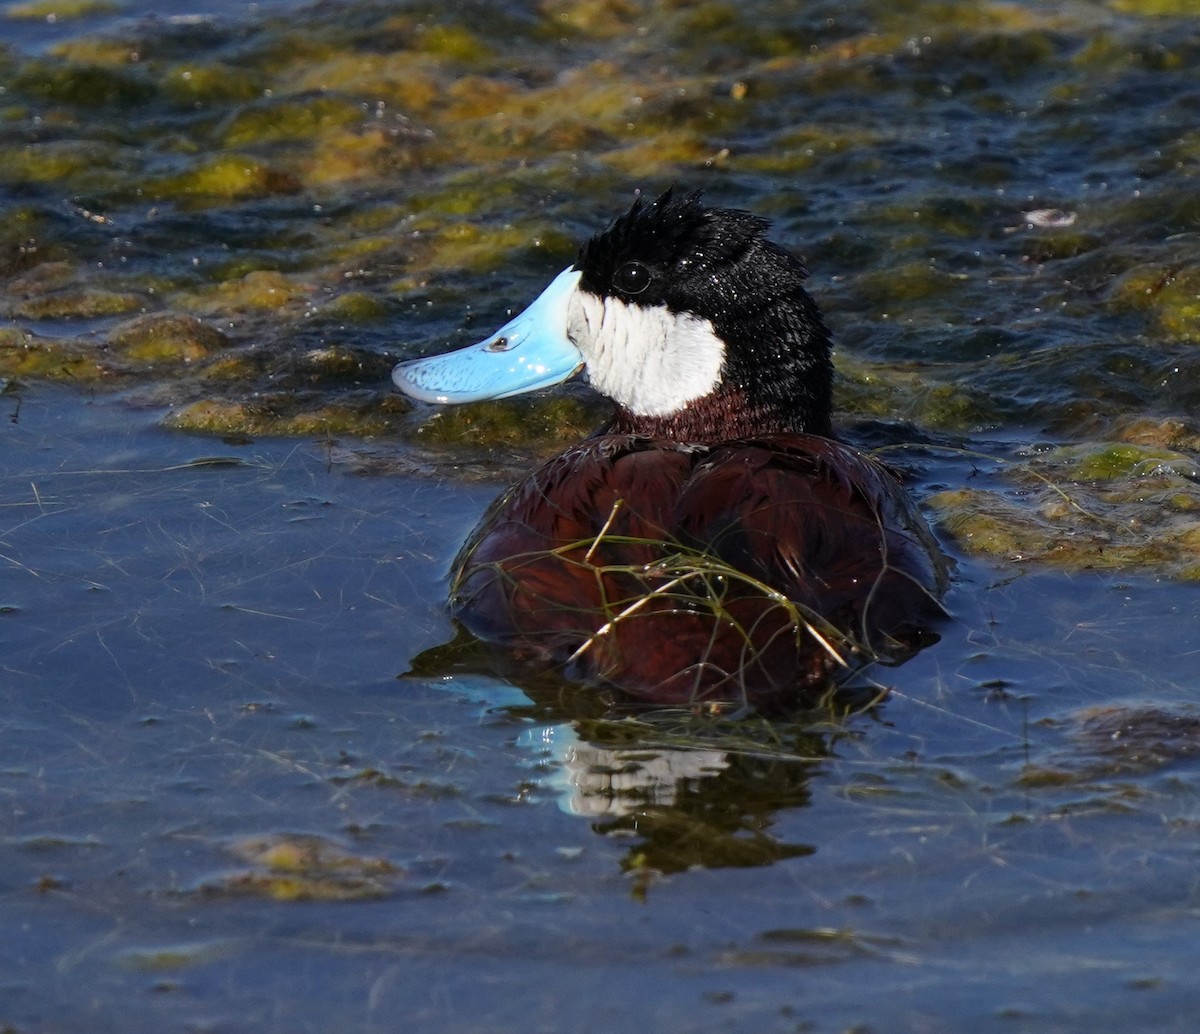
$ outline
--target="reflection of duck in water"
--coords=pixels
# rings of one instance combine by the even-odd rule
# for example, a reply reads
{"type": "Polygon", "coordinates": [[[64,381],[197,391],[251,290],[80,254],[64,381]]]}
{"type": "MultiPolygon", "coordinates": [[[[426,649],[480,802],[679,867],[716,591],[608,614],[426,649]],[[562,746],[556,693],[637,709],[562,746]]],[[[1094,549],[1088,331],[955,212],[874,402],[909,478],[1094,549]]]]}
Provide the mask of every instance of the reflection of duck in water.
{"type": "Polygon", "coordinates": [[[655,742],[658,729],[647,725],[645,742],[632,741],[627,723],[612,723],[613,742],[604,742],[605,723],[591,727],[601,738],[584,740],[569,723],[535,726],[520,736],[520,745],[549,761],[545,786],[556,793],[562,810],[591,819],[596,832],[631,839],[627,867],[673,873],[693,868],[758,866],[814,853],[813,845],[785,841],[773,828],[778,811],[806,805],[810,800],[809,780],[814,768],[828,755],[828,744],[815,732],[797,732],[796,739],[748,750],[744,736],[721,749],[721,737],[712,737],[712,746],[664,746],[655,742]]]}
{"type": "Polygon", "coordinates": [[[632,746],[605,746],[582,739],[569,722],[531,728],[520,736],[520,744],[527,749],[545,752],[553,761],[555,774],[548,780],[563,810],[572,814],[594,818],[626,816],[649,805],[668,806],[675,803],[682,791],[718,774],[729,766],[729,758],[724,750],[709,749],[632,746]]]}
{"type": "Polygon", "coordinates": [[[653,202],[640,202],[584,246],[576,263],[559,275],[530,307],[488,339],[465,350],[399,364],[393,376],[402,391],[430,402],[464,402],[507,396],[556,384],[581,369],[593,387],[615,403],[615,416],[605,428],[528,476],[494,503],[457,560],[451,600],[455,616],[476,635],[528,656],[564,665],[569,675],[612,685],[634,699],[668,704],[720,699],[784,707],[825,686],[833,670],[854,658],[909,653],[939,616],[945,565],[920,515],[887,468],[829,438],[832,385],[830,343],[819,312],[801,285],[806,273],[798,258],[764,238],[765,221],[744,212],[703,207],[697,194],[680,197],[668,192],[653,202]]]}

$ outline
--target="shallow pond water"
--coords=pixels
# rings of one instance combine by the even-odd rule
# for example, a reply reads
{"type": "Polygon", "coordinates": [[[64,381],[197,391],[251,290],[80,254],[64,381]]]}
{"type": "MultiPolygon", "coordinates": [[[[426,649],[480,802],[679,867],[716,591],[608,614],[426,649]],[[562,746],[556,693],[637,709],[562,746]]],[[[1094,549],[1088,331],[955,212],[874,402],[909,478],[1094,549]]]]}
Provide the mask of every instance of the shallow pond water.
{"type": "Polygon", "coordinates": [[[1190,1030],[1198,987],[1200,818],[1200,504],[1199,195],[1200,26],[1186,2],[1044,3],[661,3],[213,4],[150,18],[136,5],[8,3],[0,14],[0,534],[0,1016],[13,1031],[577,1030],[1190,1030]],[[808,713],[795,722],[611,713],[585,691],[473,673],[435,650],[453,634],[443,607],[449,559],[500,486],[599,422],[604,409],[582,389],[443,412],[397,399],[386,384],[394,360],[475,338],[529,299],[634,192],[676,181],[774,218],[776,237],[805,254],[838,344],[839,404],[846,437],[898,462],[958,563],[943,640],[900,667],[868,673],[887,696],[858,714],[808,713]]]}
{"type": "Polygon", "coordinates": [[[267,441],[235,446],[159,430],[150,415],[48,389],[7,397],[3,458],[4,554],[3,900],[7,926],[0,1008],[17,1030],[138,1029],[561,1029],[565,1007],[581,1029],[871,1028],[1083,1029],[1101,1022],[1168,1029],[1195,993],[1198,710],[1194,705],[1197,639],[1180,640],[1195,611],[1193,588],[1101,574],[998,573],[967,562],[955,593],[957,618],[942,642],[886,677],[894,695],[870,715],[801,725],[689,722],[679,715],[603,721],[538,706],[506,684],[473,676],[403,677],[409,658],[450,634],[440,603],[446,564],[491,489],[439,479],[351,474],[322,443],[267,441]]]}

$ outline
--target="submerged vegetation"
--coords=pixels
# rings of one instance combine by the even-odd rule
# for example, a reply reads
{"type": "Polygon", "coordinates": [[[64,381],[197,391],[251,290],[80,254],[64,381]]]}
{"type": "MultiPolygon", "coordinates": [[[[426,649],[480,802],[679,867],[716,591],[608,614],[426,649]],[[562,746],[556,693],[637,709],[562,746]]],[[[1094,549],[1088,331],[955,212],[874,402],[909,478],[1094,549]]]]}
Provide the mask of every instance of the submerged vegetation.
{"type": "MultiPolygon", "coordinates": [[[[0,5],[0,504],[3,905],[12,933],[0,951],[0,1030],[558,1030],[567,1022],[609,1030],[1178,1030],[1194,1009],[1198,772],[1195,581],[1200,578],[1200,132],[1200,43],[1192,0],[770,2],[766,0],[331,0],[243,5],[231,20],[177,17],[131,0],[22,0],[0,5]],[[677,182],[774,219],[773,237],[803,254],[837,346],[839,429],[902,473],[961,561],[940,644],[891,669],[780,599],[780,636],[820,635],[857,676],[786,718],[720,708],[616,709],[596,687],[503,668],[465,633],[447,645],[446,569],[494,486],[600,424],[606,408],[584,387],[445,410],[410,403],[387,384],[395,360],[477,339],[530,299],[631,196],[677,182]]],[[[651,567],[609,571],[664,602],[721,618],[739,575],[683,549],[651,567]]],[[[639,621],[644,591],[609,596],[613,625],[639,621]]]]}
{"type": "MultiPolygon", "coordinates": [[[[930,493],[928,506],[963,549],[1010,560],[1154,570],[1193,579],[1200,571],[1196,346],[1200,339],[1200,211],[1194,186],[1200,146],[1193,119],[1200,45],[1181,5],[1126,2],[1057,10],[1004,3],[936,5],[936,33],[913,37],[921,7],[807,5],[801,13],[760,5],[603,0],[531,0],[516,4],[322,3],[241,23],[152,20],[67,39],[39,55],[0,49],[0,377],[82,383],[163,407],[168,427],[227,435],[386,436],[416,449],[485,450],[497,445],[548,453],[593,425],[603,410],[576,392],[439,413],[392,396],[386,374],[394,360],[472,338],[528,299],[631,194],[675,181],[706,187],[715,199],[773,216],[776,236],[806,255],[839,347],[839,406],[848,432],[991,455],[988,479],[930,493]]],[[[8,5],[0,18],[90,18],[109,10],[94,3],[8,5]]]]}

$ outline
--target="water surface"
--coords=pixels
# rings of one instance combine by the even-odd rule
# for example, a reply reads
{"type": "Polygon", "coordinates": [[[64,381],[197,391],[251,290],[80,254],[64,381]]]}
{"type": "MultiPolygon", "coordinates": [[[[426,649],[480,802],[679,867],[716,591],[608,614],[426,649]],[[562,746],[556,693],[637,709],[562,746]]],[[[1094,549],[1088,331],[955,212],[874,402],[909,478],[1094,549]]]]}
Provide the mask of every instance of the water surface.
{"type": "Polygon", "coordinates": [[[1190,1029],[1197,988],[1198,601],[1196,147],[1200,35],[1185,3],[649,5],[627,3],[212,5],[151,19],[136,5],[6,20],[0,59],[0,644],[0,904],[0,1020],[16,1031],[325,1030],[997,1030],[1190,1029]],[[450,557],[504,483],[597,423],[604,410],[581,389],[446,412],[407,404],[386,387],[394,360],[474,339],[526,302],[630,196],[674,181],[773,217],[776,237],[805,254],[838,344],[839,404],[846,436],[899,462],[959,565],[944,639],[903,666],[870,673],[886,698],[860,715],[809,714],[799,723],[606,713],[589,694],[417,662],[453,634],[443,606],[450,557]]]}

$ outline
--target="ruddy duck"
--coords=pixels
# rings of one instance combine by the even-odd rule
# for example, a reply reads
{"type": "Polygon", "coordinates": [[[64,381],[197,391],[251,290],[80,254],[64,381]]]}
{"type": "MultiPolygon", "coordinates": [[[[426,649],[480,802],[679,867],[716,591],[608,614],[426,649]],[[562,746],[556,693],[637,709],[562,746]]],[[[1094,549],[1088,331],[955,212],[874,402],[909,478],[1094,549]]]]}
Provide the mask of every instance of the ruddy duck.
{"type": "Polygon", "coordinates": [[[888,468],[831,438],[832,366],[828,331],[803,285],[807,272],[795,255],[766,239],[767,221],[744,211],[704,207],[697,192],[681,196],[669,190],[654,201],[641,201],[590,241],[530,306],[489,338],[462,350],[398,364],[392,377],[402,392],[430,403],[463,403],[546,388],[579,373],[616,408],[609,424],[527,476],[493,503],[455,561],[451,598],[452,614],[476,636],[536,660],[562,666],[568,676],[606,684],[635,700],[662,704],[731,701],[775,708],[799,705],[830,684],[837,672],[876,658],[896,658],[918,648],[940,616],[947,567],[921,515],[888,468]]]}

